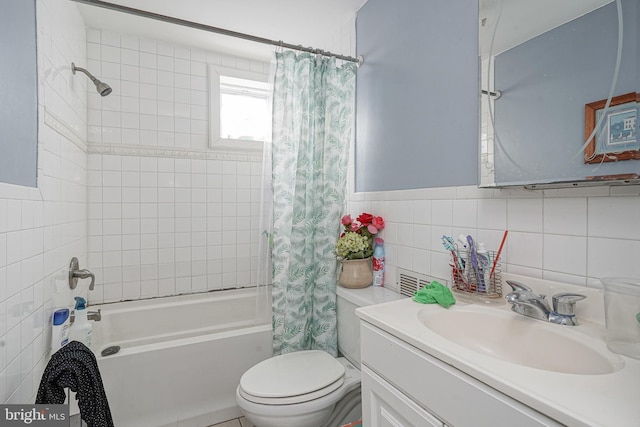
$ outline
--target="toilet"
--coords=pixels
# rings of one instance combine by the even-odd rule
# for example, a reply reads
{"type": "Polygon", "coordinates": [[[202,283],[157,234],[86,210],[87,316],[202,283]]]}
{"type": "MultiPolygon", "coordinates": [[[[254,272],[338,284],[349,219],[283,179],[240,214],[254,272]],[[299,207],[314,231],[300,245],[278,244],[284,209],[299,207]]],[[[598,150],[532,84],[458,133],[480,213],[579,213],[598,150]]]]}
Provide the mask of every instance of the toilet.
{"type": "Polygon", "coordinates": [[[257,364],[244,373],[236,390],[236,401],[247,419],[257,427],[337,427],[361,419],[360,368],[360,343],[359,320],[354,311],[359,307],[381,303],[403,298],[400,294],[381,287],[370,287],[362,289],[349,289],[337,286],[337,311],[338,345],[340,357],[334,358],[324,351],[316,350],[308,350],[278,355],[257,364]]]}

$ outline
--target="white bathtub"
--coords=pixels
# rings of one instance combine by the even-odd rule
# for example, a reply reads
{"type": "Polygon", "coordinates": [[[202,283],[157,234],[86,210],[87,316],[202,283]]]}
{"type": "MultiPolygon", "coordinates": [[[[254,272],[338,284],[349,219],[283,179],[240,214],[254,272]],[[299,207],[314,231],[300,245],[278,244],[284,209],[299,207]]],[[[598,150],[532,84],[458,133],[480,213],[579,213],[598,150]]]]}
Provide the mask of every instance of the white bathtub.
{"type": "Polygon", "coordinates": [[[92,347],[96,355],[115,425],[119,427],[173,427],[177,426],[204,427],[242,415],[235,402],[235,389],[243,373],[253,365],[271,356],[271,324],[258,324],[255,319],[256,293],[254,289],[240,289],[92,306],[89,310],[101,309],[103,320],[94,323],[92,347]],[[101,350],[114,345],[122,347],[117,354],[102,357],[101,350]]]}

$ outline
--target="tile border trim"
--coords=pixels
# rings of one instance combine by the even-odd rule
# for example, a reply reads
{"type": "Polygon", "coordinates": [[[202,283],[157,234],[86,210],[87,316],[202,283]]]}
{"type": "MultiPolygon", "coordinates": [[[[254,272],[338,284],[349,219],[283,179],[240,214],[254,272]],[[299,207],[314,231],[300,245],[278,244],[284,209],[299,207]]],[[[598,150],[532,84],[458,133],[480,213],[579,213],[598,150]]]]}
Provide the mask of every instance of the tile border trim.
{"type": "Polygon", "coordinates": [[[44,109],[44,123],[52,129],[73,143],[85,153],[88,151],[88,147],[81,136],[76,131],[76,130],[65,121],[54,114],[45,106],[44,109]]]}
{"type": "Polygon", "coordinates": [[[87,154],[115,155],[124,156],[155,157],[178,158],[210,160],[262,162],[262,152],[251,153],[243,151],[225,150],[209,150],[187,149],[165,148],[146,146],[99,144],[90,143],[87,148],[87,154]]]}

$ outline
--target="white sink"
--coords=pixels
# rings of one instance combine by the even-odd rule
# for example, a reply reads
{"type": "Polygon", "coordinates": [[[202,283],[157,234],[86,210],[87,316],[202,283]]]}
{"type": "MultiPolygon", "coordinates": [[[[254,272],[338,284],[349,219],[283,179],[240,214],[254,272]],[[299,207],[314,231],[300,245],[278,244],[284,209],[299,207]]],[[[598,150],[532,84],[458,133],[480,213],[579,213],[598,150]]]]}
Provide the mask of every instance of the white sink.
{"type": "Polygon", "coordinates": [[[509,311],[475,306],[454,306],[447,310],[434,310],[422,309],[418,314],[419,320],[433,332],[450,341],[471,350],[509,362],[533,368],[570,374],[585,374],[589,375],[608,374],[619,370],[624,364],[623,360],[607,350],[604,344],[595,339],[571,330],[578,327],[557,325],[526,317],[509,311]]]}

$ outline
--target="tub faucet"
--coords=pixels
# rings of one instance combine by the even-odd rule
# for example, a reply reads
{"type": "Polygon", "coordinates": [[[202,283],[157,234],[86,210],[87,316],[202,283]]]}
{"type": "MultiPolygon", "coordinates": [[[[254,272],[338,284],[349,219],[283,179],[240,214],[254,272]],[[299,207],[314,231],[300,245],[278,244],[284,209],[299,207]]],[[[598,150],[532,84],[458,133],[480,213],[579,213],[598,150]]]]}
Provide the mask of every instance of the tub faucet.
{"type": "Polygon", "coordinates": [[[512,288],[512,292],[505,296],[505,300],[512,305],[511,310],[525,316],[557,324],[573,326],[578,324],[575,314],[575,303],[587,297],[581,294],[567,293],[558,293],[552,297],[553,309],[549,304],[544,294],[539,295],[533,292],[531,288],[519,282],[507,280],[506,283],[512,288]]]}
{"type": "MultiPolygon", "coordinates": [[[[87,310],[87,319],[90,320],[97,321],[101,321],[101,309],[97,309],[97,311],[95,310],[87,310]]],[[[75,320],[75,312],[72,312],[70,316],[70,321],[72,324],[75,320]]]]}

